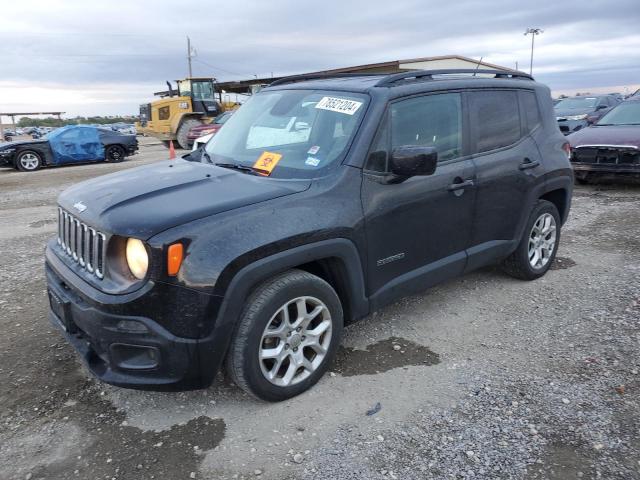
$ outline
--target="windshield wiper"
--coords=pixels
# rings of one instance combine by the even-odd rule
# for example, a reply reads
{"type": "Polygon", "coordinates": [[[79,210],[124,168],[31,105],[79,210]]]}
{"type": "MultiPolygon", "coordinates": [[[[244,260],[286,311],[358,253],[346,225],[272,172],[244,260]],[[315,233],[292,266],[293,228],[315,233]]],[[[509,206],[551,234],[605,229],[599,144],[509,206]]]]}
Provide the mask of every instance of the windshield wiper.
{"type": "Polygon", "coordinates": [[[214,165],[219,167],[233,169],[237,170],[256,175],[259,175],[259,173],[251,167],[246,166],[232,163],[214,163],[214,165]]]}
{"type": "Polygon", "coordinates": [[[601,126],[636,126],[640,125],[640,123],[619,123],[615,124],[611,123],[597,123],[594,125],[601,126]]]}

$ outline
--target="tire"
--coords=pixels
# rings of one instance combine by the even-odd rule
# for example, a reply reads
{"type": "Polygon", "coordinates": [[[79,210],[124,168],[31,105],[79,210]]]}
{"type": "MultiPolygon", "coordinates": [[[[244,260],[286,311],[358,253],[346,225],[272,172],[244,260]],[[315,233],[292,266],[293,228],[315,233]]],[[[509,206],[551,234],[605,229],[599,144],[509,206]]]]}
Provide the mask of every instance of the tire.
{"type": "Polygon", "coordinates": [[[503,270],[508,274],[516,278],[524,280],[534,280],[544,275],[552,265],[559,245],[561,225],[559,213],[555,205],[547,200],[538,200],[533,209],[526,224],[521,241],[516,249],[502,264],[503,270]],[[553,237],[553,246],[549,243],[553,237]]]}
{"type": "Polygon", "coordinates": [[[38,170],[42,165],[42,159],[39,153],[31,150],[25,150],[18,153],[15,159],[15,167],[20,171],[26,172],[30,172],[38,170]]]}
{"type": "Polygon", "coordinates": [[[105,148],[105,161],[112,163],[118,163],[123,161],[126,155],[126,153],[123,147],[119,145],[111,145],[105,148]]]}
{"type": "Polygon", "coordinates": [[[193,119],[184,120],[178,129],[177,133],[176,140],[180,148],[185,149],[191,149],[192,141],[188,140],[187,135],[190,129],[193,127],[201,124],[201,122],[197,120],[193,119]]]}
{"type": "Polygon", "coordinates": [[[313,386],[325,373],[334,357],[340,341],[343,324],[343,309],[337,294],[329,284],[315,275],[299,270],[289,270],[259,285],[249,297],[233,336],[226,362],[227,371],[232,380],[247,393],[265,401],[280,401],[296,396],[313,386]],[[302,320],[299,330],[295,329],[301,309],[309,313],[317,311],[315,316],[307,320],[302,320]],[[269,351],[281,351],[279,359],[271,358],[260,359],[260,355],[269,351]],[[311,332],[317,332],[317,340],[312,348],[311,332]],[[289,322],[285,319],[288,313],[289,322]]]}

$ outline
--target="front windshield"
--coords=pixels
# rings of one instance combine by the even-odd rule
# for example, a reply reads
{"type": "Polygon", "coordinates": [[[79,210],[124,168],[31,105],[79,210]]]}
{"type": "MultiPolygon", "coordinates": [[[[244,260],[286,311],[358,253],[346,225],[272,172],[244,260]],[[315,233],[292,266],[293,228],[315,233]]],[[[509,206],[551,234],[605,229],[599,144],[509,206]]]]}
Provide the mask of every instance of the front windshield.
{"type": "Polygon", "coordinates": [[[581,109],[592,108],[596,105],[598,98],[596,97],[575,97],[561,100],[558,104],[554,105],[556,109],[581,109]]]}
{"type": "Polygon", "coordinates": [[[209,161],[213,163],[230,164],[252,169],[257,173],[277,178],[310,178],[318,176],[333,166],[339,164],[349,145],[364,114],[368,97],[362,94],[313,90],[280,90],[271,92],[264,91],[254,96],[229,118],[225,125],[206,146],[203,161],[209,161]]]}
{"type": "Polygon", "coordinates": [[[640,125],[640,101],[629,101],[620,104],[601,118],[597,123],[597,125],[640,125]]]}

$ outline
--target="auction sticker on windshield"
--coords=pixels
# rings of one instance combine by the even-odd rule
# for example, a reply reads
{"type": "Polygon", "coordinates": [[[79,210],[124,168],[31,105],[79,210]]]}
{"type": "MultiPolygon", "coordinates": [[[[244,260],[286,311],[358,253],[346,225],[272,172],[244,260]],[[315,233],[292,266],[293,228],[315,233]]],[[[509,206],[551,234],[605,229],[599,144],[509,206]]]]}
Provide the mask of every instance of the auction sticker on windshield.
{"type": "Polygon", "coordinates": [[[275,167],[282,157],[282,154],[264,151],[260,156],[253,166],[254,169],[258,170],[260,174],[267,176],[272,172],[275,167]]]}
{"type": "Polygon", "coordinates": [[[320,109],[332,111],[349,115],[355,114],[362,104],[362,102],[340,98],[334,97],[323,97],[315,106],[316,109],[320,109]]]}

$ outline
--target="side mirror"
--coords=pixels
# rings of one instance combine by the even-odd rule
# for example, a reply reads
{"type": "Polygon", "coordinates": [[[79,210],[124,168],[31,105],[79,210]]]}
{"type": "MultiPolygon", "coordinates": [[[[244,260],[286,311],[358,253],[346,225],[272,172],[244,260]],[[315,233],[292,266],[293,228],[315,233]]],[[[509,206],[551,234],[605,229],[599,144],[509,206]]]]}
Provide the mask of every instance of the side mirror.
{"type": "Polygon", "coordinates": [[[596,109],[596,110],[600,110],[608,108],[606,105],[598,105],[596,109]]]}
{"type": "Polygon", "coordinates": [[[415,146],[401,146],[393,149],[390,159],[389,169],[391,173],[400,177],[424,176],[433,174],[436,169],[438,156],[435,147],[415,146]]]}

